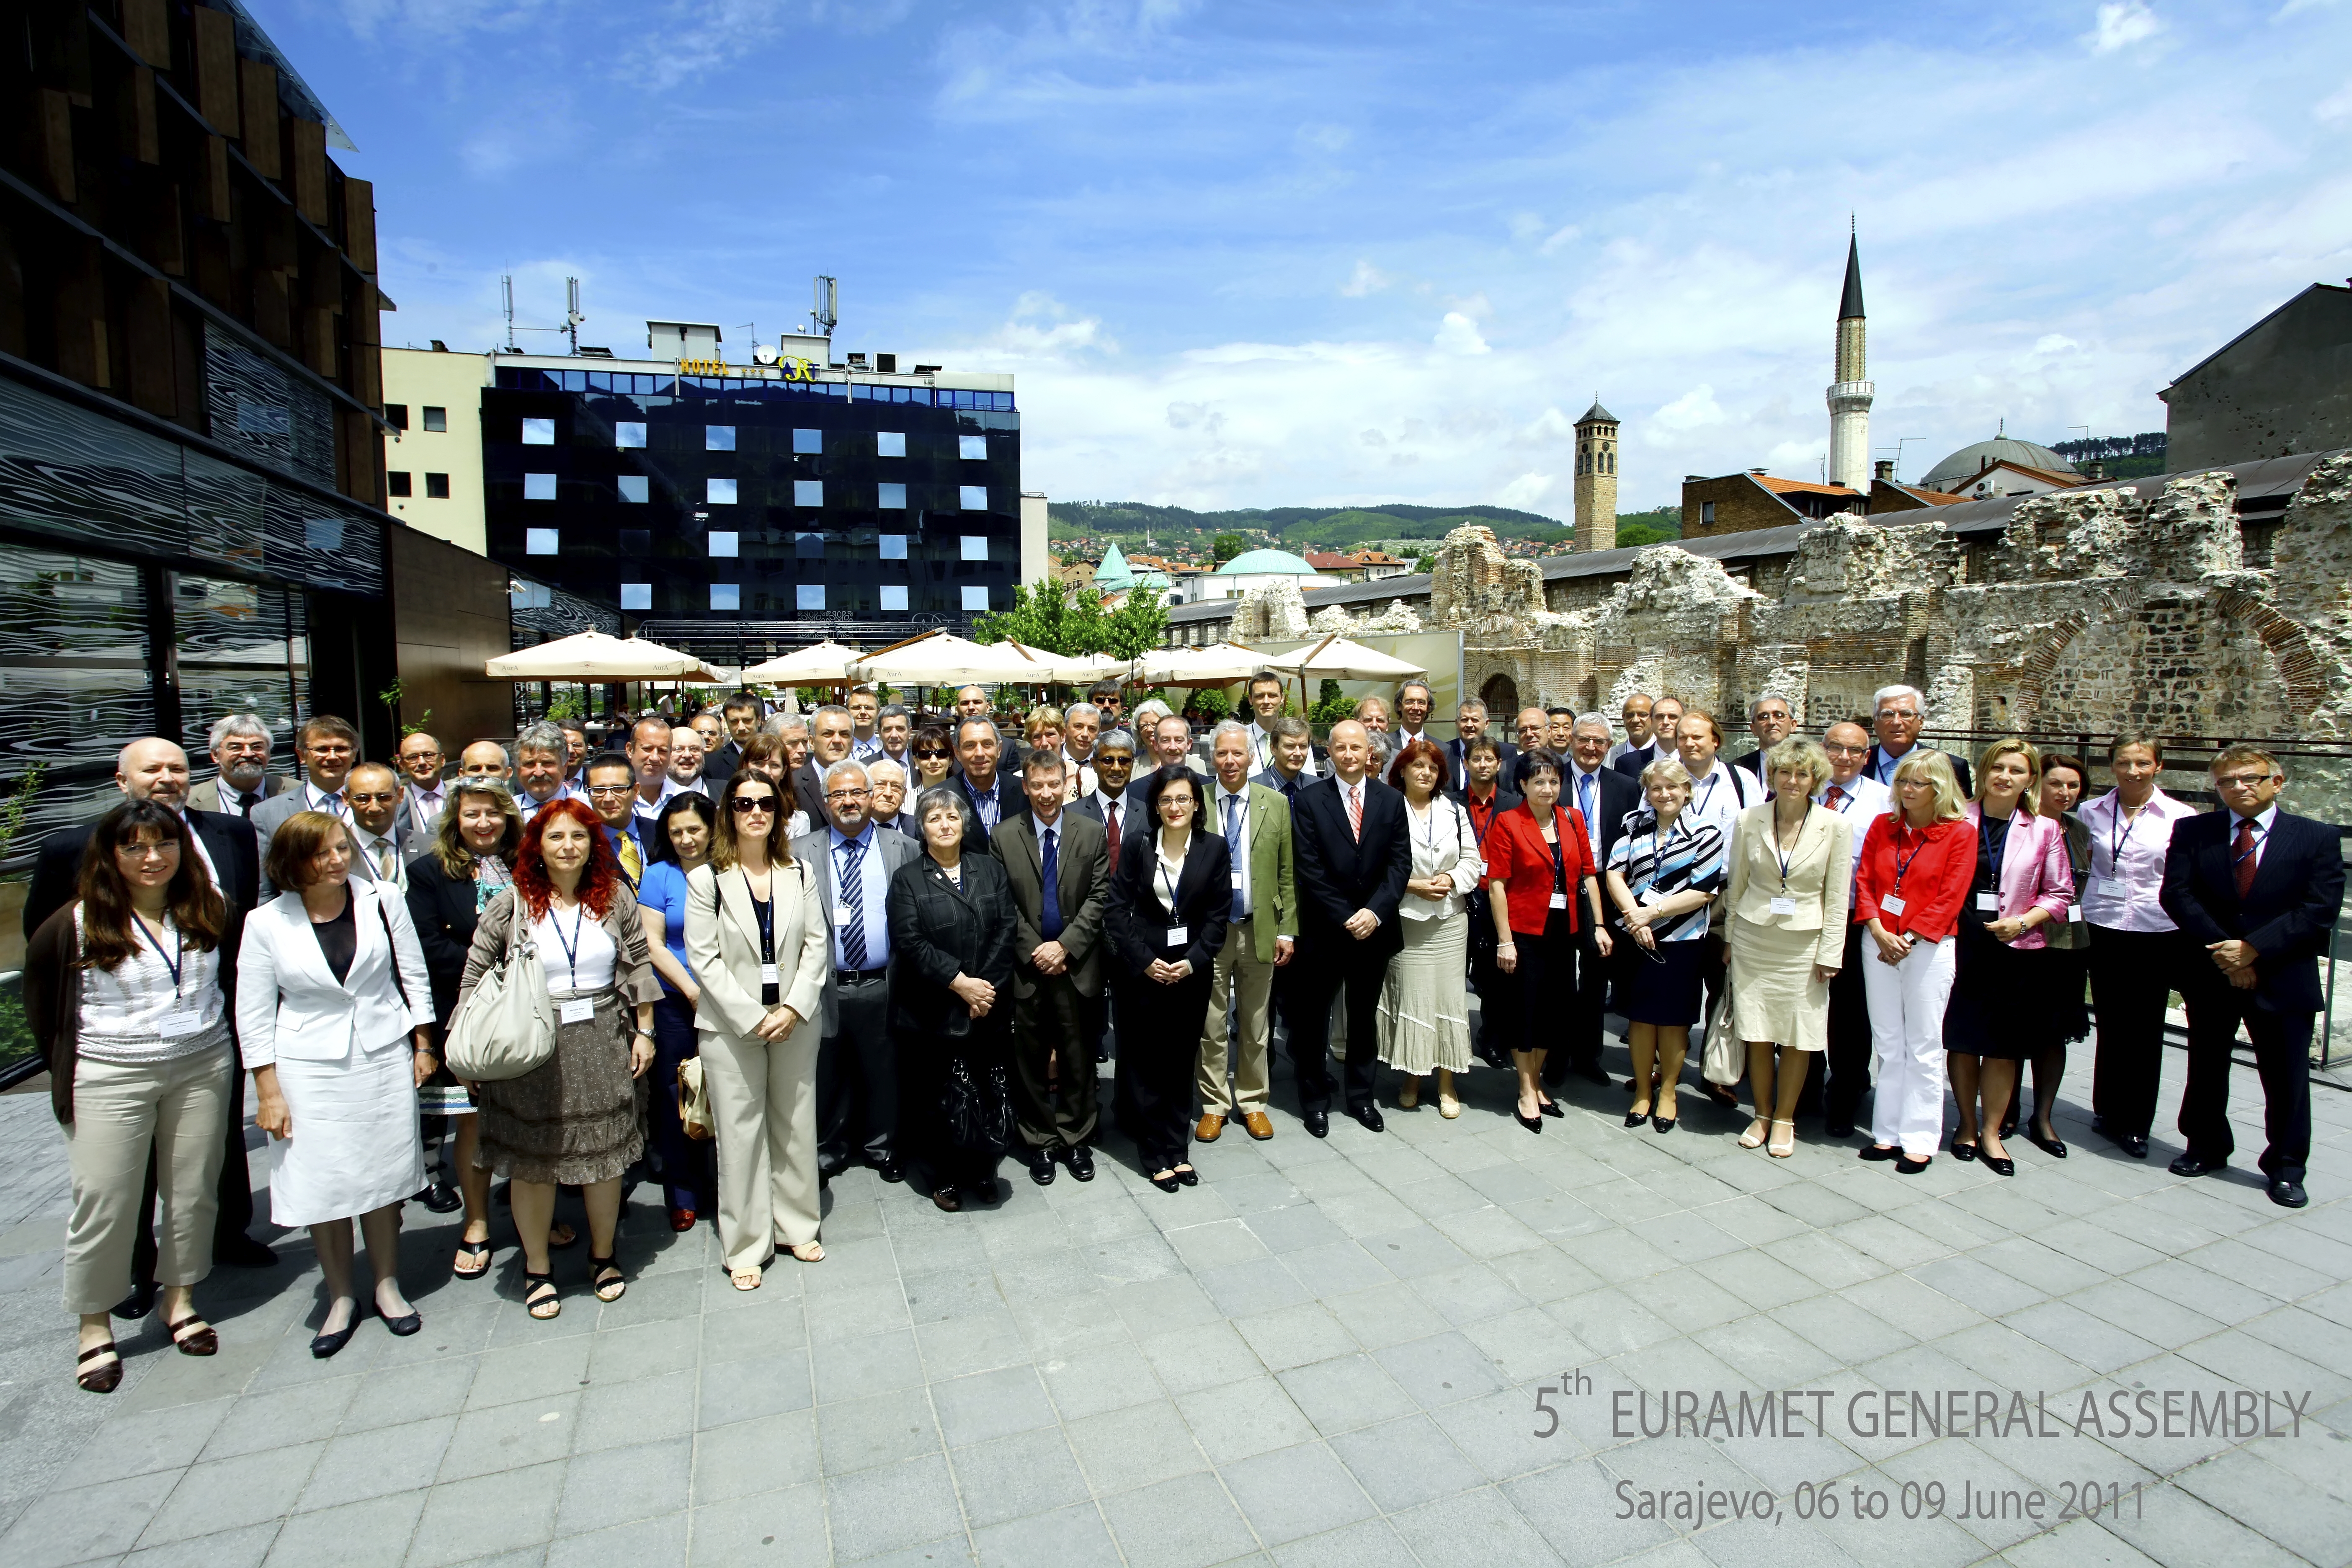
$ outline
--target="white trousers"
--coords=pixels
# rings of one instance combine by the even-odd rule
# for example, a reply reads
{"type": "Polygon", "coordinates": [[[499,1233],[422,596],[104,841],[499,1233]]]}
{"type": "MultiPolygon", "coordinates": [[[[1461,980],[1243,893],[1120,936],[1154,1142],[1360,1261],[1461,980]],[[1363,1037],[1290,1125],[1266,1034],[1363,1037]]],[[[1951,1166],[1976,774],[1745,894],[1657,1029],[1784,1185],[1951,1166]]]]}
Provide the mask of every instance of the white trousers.
{"type": "Polygon", "coordinates": [[[699,1051],[716,1129],[719,1237],[729,1269],[763,1266],[777,1248],[817,1240],[821,1205],[814,1083],[821,1029],[814,1021],[804,1021],[784,1038],[772,1043],[719,1029],[698,1030],[699,1051]]]}
{"type": "Polygon", "coordinates": [[[1876,1066],[1873,1136],[1877,1145],[1897,1147],[1914,1160],[1931,1157],[1941,1144],[1947,1079],[1942,1025],[1955,974],[1955,942],[1916,942],[1902,963],[1891,967],[1879,959],[1875,942],[1866,936],[1863,945],[1863,968],[1876,1066]]]}

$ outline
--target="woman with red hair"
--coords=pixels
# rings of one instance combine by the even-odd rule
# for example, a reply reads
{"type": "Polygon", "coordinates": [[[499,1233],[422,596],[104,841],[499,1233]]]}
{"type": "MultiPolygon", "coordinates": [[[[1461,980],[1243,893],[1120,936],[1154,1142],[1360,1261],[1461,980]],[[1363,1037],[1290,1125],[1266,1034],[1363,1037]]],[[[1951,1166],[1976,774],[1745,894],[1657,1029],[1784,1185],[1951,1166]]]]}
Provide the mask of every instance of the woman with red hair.
{"type": "MultiPolygon", "coordinates": [[[[589,1225],[592,1286],[601,1301],[617,1300],[626,1287],[614,1253],[623,1171],[643,1152],[646,1108],[643,1076],[655,1057],[651,1012],[660,993],[638,907],[596,815],[580,800],[558,799],[541,806],[523,833],[509,889],[491,900],[478,921],[457,1003],[460,1017],[483,972],[502,961],[512,941],[519,952],[535,952],[557,1023],[555,1051],[549,1060],[521,1078],[477,1085],[479,1124],[476,1162],[510,1178],[512,1214],[524,1255],[525,1307],[534,1319],[552,1319],[562,1310],[548,1257],[556,1186],[580,1185],[589,1225]]],[[[515,977],[528,984],[534,967],[524,963],[515,977]]]]}

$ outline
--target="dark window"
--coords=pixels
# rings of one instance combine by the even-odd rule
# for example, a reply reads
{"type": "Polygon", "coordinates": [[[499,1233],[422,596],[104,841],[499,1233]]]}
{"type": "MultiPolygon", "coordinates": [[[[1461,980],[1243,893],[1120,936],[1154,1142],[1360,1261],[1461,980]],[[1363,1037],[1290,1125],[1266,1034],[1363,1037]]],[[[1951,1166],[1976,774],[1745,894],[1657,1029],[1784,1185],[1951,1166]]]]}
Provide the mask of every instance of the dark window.
{"type": "Polygon", "coordinates": [[[430,432],[446,432],[446,408],[431,405],[425,405],[422,411],[425,430],[430,432]]]}
{"type": "Polygon", "coordinates": [[[1716,503],[1711,501],[1702,502],[1702,524],[1712,525],[1716,520],[1716,503]]]}
{"type": "Polygon", "coordinates": [[[624,555],[643,556],[650,552],[650,529],[622,529],[617,531],[619,549],[624,555]]]}
{"type": "Polygon", "coordinates": [[[406,431],[410,426],[408,405],[399,404],[387,404],[384,407],[386,421],[395,428],[406,431]]]}
{"type": "Polygon", "coordinates": [[[395,471],[387,473],[387,483],[389,494],[395,498],[407,498],[413,495],[411,473],[405,471],[395,471]]]}
{"type": "Polygon", "coordinates": [[[427,499],[449,499],[450,493],[448,474],[428,472],[425,476],[425,491],[427,499]]]}

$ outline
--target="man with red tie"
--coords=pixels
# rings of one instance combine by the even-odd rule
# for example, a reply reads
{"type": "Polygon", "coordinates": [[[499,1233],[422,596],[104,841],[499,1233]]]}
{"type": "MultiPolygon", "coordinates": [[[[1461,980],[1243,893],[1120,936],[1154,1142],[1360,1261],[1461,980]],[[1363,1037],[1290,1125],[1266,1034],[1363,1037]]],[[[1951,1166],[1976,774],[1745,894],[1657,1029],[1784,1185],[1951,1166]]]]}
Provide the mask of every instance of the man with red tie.
{"type": "Polygon", "coordinates": [[[2210,958],[2179,977],[2189,1016],[2189,1073],[2177,1123],[2188,1147],[2168,1167],[2177,1176],[2200,1176],[2225,1167],[2234,1146],[2228,1113],[2228,1081],[2235,1037],[2242,1022],[2251,1040],[2264,1095],[2267,1146],[2259,1161],[2273,1203],[2294,1209],[2306,1205],[2303,1183],[2310,1144],[2309,1052],[2314,1016],[2325,1004],[2318,965],[2336,921],[2346,879],[2336,828],[2281,811],[2274,802],[2285,781],[2280,763],[2266,752],[2242,743],[2223,750],[2210,767],[2221,809],[2178,822],[2170,838],[2160,900],[2166,912],[2210,958]]]}

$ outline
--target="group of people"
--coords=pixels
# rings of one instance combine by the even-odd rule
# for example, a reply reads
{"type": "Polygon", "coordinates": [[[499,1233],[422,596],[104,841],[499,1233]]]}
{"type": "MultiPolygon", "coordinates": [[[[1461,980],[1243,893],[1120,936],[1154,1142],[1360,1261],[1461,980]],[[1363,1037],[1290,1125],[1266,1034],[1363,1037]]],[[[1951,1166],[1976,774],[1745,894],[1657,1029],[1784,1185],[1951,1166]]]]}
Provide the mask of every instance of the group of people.
{"type": "Polygon", "coordinates": [[[2052,1112],[2070,1047],[2097,1021],[2095,1125],[2130,1157],[2147,1154],[2168,993],[2184,995],[2191,1034],[2179,1175],[2227,1163],[2230,1047],[2246,1027],[2266,1094],[2270,1196],[2298,1208],[2309,1139],[2307,1046],[2344,874],[2334,829],[2278,809],[2284,769],[2259,747],[2229,747],[2211,764],[2221,810],[2199,814],[2158,788],[2159,740],[2117,737],[2099,796],[2084,761],[2007,738],[1969,763],[1919,743],[1925,705],[1906,686],[1806,740],[1777,697],[1752,707],[1753,752],[1727,762],[1717,721],[1670,697],[1633,696],[1620,716],[1528,708],[1505,742],[1474,700],[1441,743],[1420,681],[1314,738],[1269,672],[1247,683],[1250,711],[1206,735],[1155,700],[1127,715],[1116,683],[1027,714],[1011,744],[972,688],[947,723],[919,723],[862,689],[803,718],[740,693],[687,724],[648,715],[612,751],[559,721],[446,754],[430,734],[405,735],[392,763],[362,762],[354,728],[330,716],[299,726],[296,778],[269,773],[270,731],[251,714],[215,724],[207,781],[170,740],[135,740],[118,758],[121,805],[44,843],[26,907],[26,1011],[47,1058],[74,1175],[64,1295],[80,1321],[77,1380],[104,1393],[122,1376],[111,1323],[153,1308],[183,1354],[219,1348],[191,1294],[212,1267],[273,1264],[251,1226],[244,1106],[268,1141],[271,1222],[309,1230],[326,1285],[313,1353],[333,1356],[373,1311],[394,1335],[422,1326],[399,1281],[401,1205],[464,1211],[453,1273],[490,1272],[493,1182],[504,1178],[529,1315],[562,1312],[551,1255],[583,1239],[556,1215],[560,1191],[577,1190],[594,1296],[625,1292],[616,1227],[631,1175],[658,1179],[675,1229],[713,1215],[731,1282],[753,1290],[780,1253],[821,1261],[822,1185],[854,1162],[922,1185],[942,1211],[994,1199],[1008,1149],[1038,1184],[1092,1180],[1104,1121],[1120,1126],[1150,1184],[1171,1193],[1200,1182],[1192,1145],[1273,1135],[1274,1023],[1283,1023],[1305,1131],[1327,1137],[1333,1108],[1379,1133],[1386,1068],[1398,1109],[1463,1115],[1462,1077],[1482,1062],[1510,1072],[1513,1118],[1539,1135],[1569,1072],[1599,1081],[1606,1016],[1622,1016],[1632,1064],[1627,1128],[1675,1129],[1693,1030],[1705,1024],[1704,1096],[1753,1110],[1738,1143],[1790,1158],[1807,1106],[1841,1139],[1875,1081],[1865,1158],[1916,1173],[1946,1146],[1948,1086],[1958,1106],[1951,1153],[2008,1176],[2025,1063],[2033,1070],[2028,1140],[2063,1158],[2052,1112]],[[443,1058],[449,1026],[491,974],[551,1020],[553,1054],[519,1077],[461,1082],[443,1058]]]}

